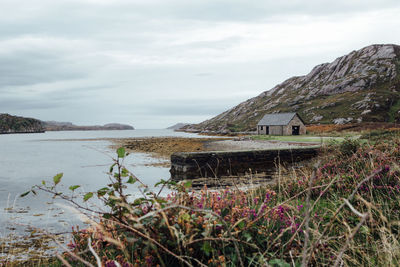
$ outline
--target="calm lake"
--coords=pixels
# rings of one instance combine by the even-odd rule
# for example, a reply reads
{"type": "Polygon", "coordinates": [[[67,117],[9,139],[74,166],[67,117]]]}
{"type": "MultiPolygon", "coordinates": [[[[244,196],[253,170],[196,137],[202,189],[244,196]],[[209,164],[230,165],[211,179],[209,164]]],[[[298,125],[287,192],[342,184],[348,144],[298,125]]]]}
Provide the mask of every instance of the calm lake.
{"type": "MultiPolygon", "coordinates": [[[[116,138],[162,136],[201,137],[195,134],[176,132],[169,130],[128,130],[126,131],[72,131],[50,132],[35,134],[20,134],[0,135],[0,238],[18,233],[22,234],[29,225],[42,228],[51,231],[69,231],[71,226],[80,222],[77,216],[61,206],[48,203],[53,200],[45,193],[39,191],[37,196],[29,195],[23,198],[18,197],[22,193],[28,191],[33,185],[41,184],[42,180],[52,181],[52,177],[58,173],[64,173],[61,183],[60,190],[67,191],[70,185],[82,185],[77,191],[86,192],[102,188],[108,181],[107,172],[112,162],[111,157],[115,157],[115,152],[110,146],[112,142],[104,140],[87,140],[99,138],[116,138]]],[[[153,167],[148,164],[160,162],[160,159],[156,159],[147,154],[141,153],[133,153],[125,160],[125,166],[146,184],[152,186],[160,180],[169,178],[169,169],[164,167],[153,167]]],[[[138,195],[139,192],[135,185],[128,189],[131,194],[138,195]]],[[[55,201],[59,203],[67,203],[60,201],[55,201]]]]}

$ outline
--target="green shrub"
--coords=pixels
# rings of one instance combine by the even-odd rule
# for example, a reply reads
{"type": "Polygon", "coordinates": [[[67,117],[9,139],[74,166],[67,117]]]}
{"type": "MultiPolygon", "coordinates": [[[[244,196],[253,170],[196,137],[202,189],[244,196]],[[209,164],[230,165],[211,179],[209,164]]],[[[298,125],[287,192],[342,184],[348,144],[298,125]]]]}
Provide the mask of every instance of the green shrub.
{"type": "Polygon", "coordinates": [[[350,138],[346,138],[341,142],[339,143],[338,148],[341,154],[345,156],[350,156],[357,152],[361,145],[361,143],[358,139],[350,138]]]}
{"type": "Polygon", "coordinates": [[[396,130],[375,130],[364,134],[359,138],[363,139],[366,139],[375,142],[380,140],[389,139],[395,138],[400,136],[400,131],[396,130]]]}
{"type": "MultiPolygon", "coordinates": [[[[110,208],[107,212],[100,212],[98,220],[86,229],[73,229],[73,238],[69,246],[71,252],[82,259],[78,259],[65,252],[64,258],[74,266],[81,264],[83,260],[95,264],[97,255],[104,266],[115,266],[115,261],[124,266],[241,266],[285,266],[304,264],[315,266],[333,265],[336,261],[346,266],[368,265],[374,262],[380,265],[400,265],[399,232],[400,211],[400,138],[367,146],[360,145],[358,141],[349,139],[319,158],[320,162],[315,168],[305,168],[289,171],[292,175],[280,178],[280,184],[246,190],[235,189],[191,191],[191,182],[160,181],[159,186],[172,188],[172,193],[162,198],[159,193],[153,193],[122,165],[126,152],[118,148],[118,156],[109,172],[111,183],[105,187],[82,196],[85,201],[96,196],[110,208]],[[135,183],[142,189],[143,197],[132,200],[125,193],[127,185],[135,183]],[[344,256],[338,254],[343,250],[344,256]],[[358,212],[354,212],[349,205],[358,212]]],[[[57,174],[49,185],[45,184],[32,188],[54,193],[55,197],[73,200],[68,196],[57,192],[56,187],[62,176],[57,174]]]]}

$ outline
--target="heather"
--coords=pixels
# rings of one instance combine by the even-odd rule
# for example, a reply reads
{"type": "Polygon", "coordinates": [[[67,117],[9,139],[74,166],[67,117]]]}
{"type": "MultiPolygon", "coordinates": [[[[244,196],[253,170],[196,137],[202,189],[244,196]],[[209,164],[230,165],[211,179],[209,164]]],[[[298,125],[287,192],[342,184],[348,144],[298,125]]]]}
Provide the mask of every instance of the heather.
{"type": "Polygon", "coordinates": [[[279,166],[277,181],[272,185],[249,188],[232,187],[219,190],[205,187],[200,190],[192,190],[190,181],[160,181],[158,192],[150,192],[149,188],[123,166],[123,160],[127,156],[124,149],[117,149],[118,157],[109,170],[110,183],[97,191],[87,193],[82,197],[85,202],[97,197],[108,207],[108,211],[96,211],[85,208],[73,195],[78,185],[71,187],[71,195],[65,195],[56,191],[63,175],[56,175],[52,182],[36,186],[32,190],[43,190],[68,201],[89,216],[91,225],[85,229],[73,228],[73,237],[66,252],[57,256],[65,265],[80,266],[101,264],[105,266],[217,266],[309,266],[340,266],[396,266],[400,264],[400,247],[399,243],[400,209],[400,138],[398,132],[376,132],[362,141],[347,139],[339,144],[331,144],[324,147],[318,158],[299,167],[279,166]],[[143,197],[134,199],[127,194],[129,186],[139,186],[143,197]],[[167,196],[160,194],[167,187],[173,190],[167,196]]]}

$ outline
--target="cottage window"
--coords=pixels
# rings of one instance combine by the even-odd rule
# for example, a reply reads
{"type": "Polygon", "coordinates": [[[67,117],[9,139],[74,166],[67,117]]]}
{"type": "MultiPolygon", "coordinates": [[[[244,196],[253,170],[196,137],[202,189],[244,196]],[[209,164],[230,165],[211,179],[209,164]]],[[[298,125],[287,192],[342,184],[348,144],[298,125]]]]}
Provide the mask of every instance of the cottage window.
{"type": "Polygon", "coordinates": [[[263,130],[263,126],[260,126],[260,130],[263,130]]]}

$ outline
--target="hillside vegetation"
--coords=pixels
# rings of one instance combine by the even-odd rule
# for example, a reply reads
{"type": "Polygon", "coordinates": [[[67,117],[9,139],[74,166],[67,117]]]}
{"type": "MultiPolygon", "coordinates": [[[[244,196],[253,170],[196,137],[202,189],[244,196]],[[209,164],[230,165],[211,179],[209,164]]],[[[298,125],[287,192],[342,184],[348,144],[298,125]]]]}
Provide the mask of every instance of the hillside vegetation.
{"type": "Polygon", "coordinates": [[[136,177],[121,165],[126,155],[124,148],[117,149],[118,157],[109,170],[110,183],[96,191],[86,193],[82,196],[84,201],[97,196],[110,210],[94,211],[76,202],[78,184],[70,187],[71,195],[61,193],[57,188],[63,174],[56,175],[53,180],[34,187],[32,191],[43,190],[61,198],[75,200],[71,203],[90,216],[99,214],[87,229],[74,229],[69,251],[58,257],[72,266],[81,266],[101,264],[105,266],[125,266],[333,266],[398,266],[400,262],[400,165],[400,138],[399,131],[373,131],[361,137],[363,142],[351,139],[325,147],[318,159],[300,168],[287,170],[281,166],[279,181],[275,184],[244,190],[237,187],[213,190],[190,191],[191,182],[185,181],[178,183],[163,180],[159,184],[160,190],[153,192],[136,177]],[[125,190],[136,184],[143,194],[141,198],[131,199],[125,190]],[[170,187],[172,192],[165,196],[160,195],[164,187],[170,187]]]}
{"type": "Polygon", "coordinates": [[[38,119],[29,118],[14,116],[7,114],[0,114],[0,134],[21,133],[33,133],[44,132],[44,129],[42,124],[41,121],[37,120],[38,119]]]}
{"type": "Polygon", "coordinates": [[[316,66],[310,73],[304,76],[293,77],[265,92],[238,105],[207,121],[185,127],[189,131],[202,131],[231,132],[255,130],[256,124],[266,113],[285,112],[298,112],[306,123],[333,123],[338,124],[364,122],[400,122],[400,46],[390,44],[386,45],[372,45],[338,58],[334,61],[316,66]]]}

